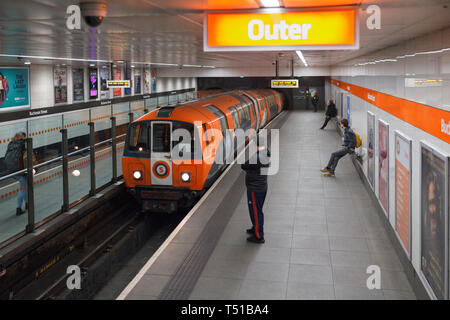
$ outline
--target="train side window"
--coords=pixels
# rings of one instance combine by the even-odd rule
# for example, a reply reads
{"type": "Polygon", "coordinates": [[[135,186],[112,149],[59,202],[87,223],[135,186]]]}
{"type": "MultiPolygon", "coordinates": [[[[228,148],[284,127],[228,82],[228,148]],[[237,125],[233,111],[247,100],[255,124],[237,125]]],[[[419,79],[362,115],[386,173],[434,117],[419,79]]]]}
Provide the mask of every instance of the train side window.
{"type": "Polygon", "coordinates": [[[230,107],[227,109],[231,112],[235,128],[239,128],[240,126],[240,122],[238,113],[235,108],[236,107],[230,107]]]}
{"type": "Polygon", "coordinates": [[[128,144],[129,151],[147,152],[149,151],[148,139],[147,137],[148,127],[146,123],[135,123],[131,126],[130,131],[129,139],[128,144]]]}
{"type": "Polygon", "coordinates": [[[216,107],[212,105],[207,106],[205,108],[211,112],[218,118],[221,128],[223,134],[225,134],[226,130],[229,128],[228,125],[225,114],[219,109],[216,107]]]}
{"type": "Polygon", "coordinates": [[[208,144],[209,146],[210,141],[206,125],[205,123],[202,124],[203,132],[203,136],[207,146],[208,144]]]}

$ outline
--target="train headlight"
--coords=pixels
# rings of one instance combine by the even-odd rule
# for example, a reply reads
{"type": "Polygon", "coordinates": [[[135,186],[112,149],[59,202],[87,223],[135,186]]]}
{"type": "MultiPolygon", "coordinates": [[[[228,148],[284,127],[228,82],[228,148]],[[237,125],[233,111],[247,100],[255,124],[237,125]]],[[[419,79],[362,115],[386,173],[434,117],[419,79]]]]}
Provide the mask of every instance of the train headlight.
{"type": "Polygon", "coordinates": [[[137,170],[133,172],[133,176],[135,180],[141,180],[142,178],[142,172],[138,170],[137,170]]]}
{"type": "Polygon", "coordinates": [[[190,173],[184,172],[181,175],[181,180],[184,182],[189,182],[190,180],[190,173]]]}

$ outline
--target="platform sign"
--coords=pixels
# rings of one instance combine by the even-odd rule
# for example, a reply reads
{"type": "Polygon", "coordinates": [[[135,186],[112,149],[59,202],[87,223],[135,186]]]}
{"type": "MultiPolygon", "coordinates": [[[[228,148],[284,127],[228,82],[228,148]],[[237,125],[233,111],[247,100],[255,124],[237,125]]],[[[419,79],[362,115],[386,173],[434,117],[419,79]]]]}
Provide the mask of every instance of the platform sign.
{"type": "Polygon", "coordinates": [[[131,85],[130,80],[108,80],[106,83],[108,88],[130,88],[131,85]]]}
{"type": "Polygon", "coordinates": [[[395,134],[395,231],[407,255],[411,260],[411,230],[412,226],[411,221],[411,176],[412,161],[411,157],[412,153],[412,140],[403,136],[401,133],[396,131],[395,134]]]}
{"type": "Polygon", "coordinates": [[[271,88],[298,88],[299,86],[299,80],[297,79],[281,79],[279,80],[271,80],[271,88]]]}
{"type": "Polygon", "coordinates": [[[448,299],[448,222],[447,201],[448,203],[446,188],[448,184],[448,165],[447,156],[439,152],[430,146],[422,142],[421,145],[421,179],[420,183],[421,189],[421,271],[437,299],[448,299]]]}
{"type": "Polygon", "coordinates": [[[269,51],[292,50],[314,50],[359,49],[359,24],[357,7],[328,8],[313,9],[266,9],[258,11],[247,11],[214,13],[210,12],[205,14],[204,29],[204,51],[269,51]]]}

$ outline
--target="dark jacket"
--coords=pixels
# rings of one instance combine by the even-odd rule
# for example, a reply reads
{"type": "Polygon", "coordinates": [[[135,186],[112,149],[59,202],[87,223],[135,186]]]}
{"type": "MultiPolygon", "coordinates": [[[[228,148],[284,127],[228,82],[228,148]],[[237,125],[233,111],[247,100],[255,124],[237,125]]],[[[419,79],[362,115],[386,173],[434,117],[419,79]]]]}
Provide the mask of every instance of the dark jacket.
{"type": "Polygon", "coordinates": [[[351,149],[355,149],[356,143],[356,137],[354,133],[351,128],[345,128],[344,131],[344,140],[342,146],[351,149]]]}
{"type": "Polygon", "coordinates": [[[268,168],[270,165],[270,151],[268,148],[267,150],[258,151],[251,158],[241,165],[241,167],[246,173],[246,178],[245,178],[247,190],[253,192],[267,192],[267,175],[262,172],[262,168],[268,168]]]}
{"type": "Polygon", "coordinates": [[[337,113],[337,111],[336,107],[334,103],[332,103],[327,106],[326,115],[327,116],[332,117],[330,118],[336,117],[337,113]]]}

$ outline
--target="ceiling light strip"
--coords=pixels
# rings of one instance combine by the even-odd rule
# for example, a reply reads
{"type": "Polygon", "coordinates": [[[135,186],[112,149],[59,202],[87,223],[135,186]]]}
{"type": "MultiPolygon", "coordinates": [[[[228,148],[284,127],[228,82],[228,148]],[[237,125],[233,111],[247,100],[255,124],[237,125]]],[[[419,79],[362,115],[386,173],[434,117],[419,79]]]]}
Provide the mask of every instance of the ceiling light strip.
{"type": "Polygon", "coordinates": [[[296,51],[296,52],[300,59],[303,63],[305,66],[306,67],[308,67],[308,65],[301,51],[296,51]]]}

